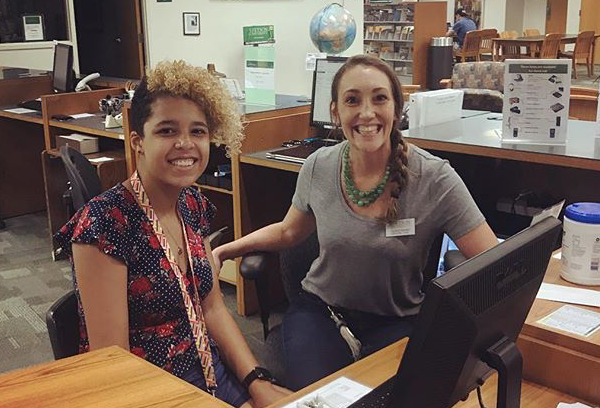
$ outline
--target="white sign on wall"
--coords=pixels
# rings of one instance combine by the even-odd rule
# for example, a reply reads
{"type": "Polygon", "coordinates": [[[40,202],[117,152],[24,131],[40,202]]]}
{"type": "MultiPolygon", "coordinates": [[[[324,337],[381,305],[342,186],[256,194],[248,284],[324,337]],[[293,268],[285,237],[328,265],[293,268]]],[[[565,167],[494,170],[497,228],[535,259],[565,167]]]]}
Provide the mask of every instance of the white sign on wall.
{"type": "Polygon", "coordinates": [[[503,120],[502,142],[552,145],[557,144],[566,144],[571,76],[571,61],[554,59],[507,59],[505,63],[503,120]]]}

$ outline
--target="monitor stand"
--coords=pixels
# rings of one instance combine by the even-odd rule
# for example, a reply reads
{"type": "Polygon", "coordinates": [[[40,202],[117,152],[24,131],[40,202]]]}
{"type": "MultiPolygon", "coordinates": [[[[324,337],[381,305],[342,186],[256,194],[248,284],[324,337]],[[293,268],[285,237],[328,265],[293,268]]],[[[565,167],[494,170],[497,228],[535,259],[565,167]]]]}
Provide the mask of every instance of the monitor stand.
{"type": "Polygon", "coordinates": [[[488,349],[484,361],[492,368],[498,372],[497,408],[520,408],[522,369],[523,362],[521,353],[513,341],[504,337],[488,349]]]}

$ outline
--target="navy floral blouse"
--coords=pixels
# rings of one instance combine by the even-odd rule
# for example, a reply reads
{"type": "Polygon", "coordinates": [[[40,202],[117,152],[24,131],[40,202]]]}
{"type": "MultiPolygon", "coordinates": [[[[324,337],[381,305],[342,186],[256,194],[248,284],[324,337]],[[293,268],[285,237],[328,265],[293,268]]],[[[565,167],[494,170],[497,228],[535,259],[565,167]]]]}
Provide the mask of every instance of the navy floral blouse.
{"type": "MultiPolygon", "coordinates": [[[[80,352],[89,351],[89,342],[72,260],[72,242],[96,245],[100,250],[124,263],[128,267],[127,290],[129,321],[129,335],[130,351],[179,377],[195,365],[198,360],[198,356],[178,281],[154,232],[151,224],[129,190],[120,184],[89,201],[54,237],[71,259],[74,284],[78,300],[80,319],[80,352]]],[[[183,190],[179,198],[178,207],[186,229],[193,265],[193,274],[189,270],[185,277],[188,292],[195,301],[196,293],[192,285],[192,280],[197,287],[199,296],[204,299],[211,290],[213,283],[210,264],[206,255],[203,239],[209,235],[211,221],[216,209],[197,189],[190,187],[183,190]]]]}

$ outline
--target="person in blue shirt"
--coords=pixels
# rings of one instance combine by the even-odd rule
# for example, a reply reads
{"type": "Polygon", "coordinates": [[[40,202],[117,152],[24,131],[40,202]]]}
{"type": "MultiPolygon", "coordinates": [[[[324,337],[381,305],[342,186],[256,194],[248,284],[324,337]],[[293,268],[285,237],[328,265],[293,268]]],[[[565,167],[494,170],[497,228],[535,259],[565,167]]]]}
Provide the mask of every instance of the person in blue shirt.
{"type": "Polygon", "coordinates": [[[462,48],[464,41],[466,33],[473,30],[477,29],[475,22],[469,17],[467,12],[463,8],[457,9],[455,14],[456,18],[456,22],[452,28],[447,32],[446,36],[450,37],[455,36],[458,44],[458,48],[462,48]]]}

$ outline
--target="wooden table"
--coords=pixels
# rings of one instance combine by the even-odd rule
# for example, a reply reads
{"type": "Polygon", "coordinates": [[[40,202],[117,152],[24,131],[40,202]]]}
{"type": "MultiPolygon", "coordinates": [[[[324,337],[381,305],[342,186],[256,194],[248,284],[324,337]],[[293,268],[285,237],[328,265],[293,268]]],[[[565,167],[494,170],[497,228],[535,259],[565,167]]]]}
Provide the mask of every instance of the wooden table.
{"type": "MultiPolygon", "coordinates": [[[[301,390],[270,406],[269,408],[277,408],[285,405],[341,376],[347,377],[370,387],[375,387],[395,374],[407,344],[407,340],[403,339],[385,348],[378,352],[355,363],[301,390]]],[[[573,403],[579,400],[571,396],[531,382],[522,381],[521,406],[525,408],[555,408],[559,402],[573,403]]],[[[497,378],[495,374],[487,380],[482,388],[484,401],[488,407],[494,407],[496,402],[497,378]]],[[[473,391],[467,401],[456,404],[456,408],[480,408],[475,391],[473,391]]]]}
{"type": "Polygon", "coordinates": [[[0,376],[0,406],[8,408],[73,408],[93,406],[119,408],[131,407],[224,408],[230,406],[193,386],[146,361],[116,346],[11,372],[0,376]]]}
{"type": "MultiPolygon", "coordinates": [[[[496,38],[492,39],[492,53],[494,61],[501,61],[500,51],[502,46],[511,46],[527,47],[530,58],[536,58],[537,53],[540,51],[542,44],[545,38],[545,35],[520,37],[509,39],[496,38]]],[[[572,44],[576,42],[577,34],[563,34],[561,38],[561,44],[572,44]]],[[[592,45],[592,61],[594,56],[594,42],[592,45]]],[[[594,38],[595,41],[600,35],[596,35],[594,38]]]]}

